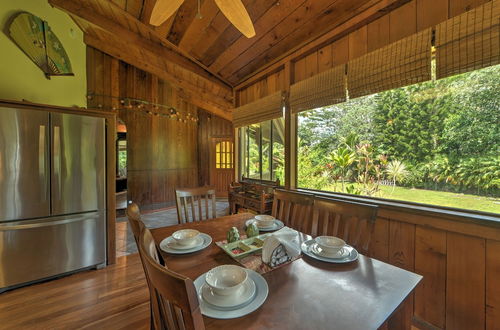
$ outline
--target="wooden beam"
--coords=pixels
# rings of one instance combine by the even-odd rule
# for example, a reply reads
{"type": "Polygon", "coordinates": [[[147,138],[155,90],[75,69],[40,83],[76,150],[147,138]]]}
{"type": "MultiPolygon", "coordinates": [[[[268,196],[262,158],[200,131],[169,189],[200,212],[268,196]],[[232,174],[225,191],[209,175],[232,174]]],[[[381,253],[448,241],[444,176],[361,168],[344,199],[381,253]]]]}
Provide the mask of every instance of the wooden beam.
{"type": "Polygon", "coordinates": [[[279,67],[283,65],[287,62],[294,61],[305,56],[311,52],[324,46],[329,43],[341,38],[360,27],[371,22],[392,10],[401,6],[411,0],[381,0],[380,2],[362,12],[340,25],[319,37],[307,41],[293,48],[281,56],[268,63],[242,79],[235,87],[236,91],[242,89],[256,82],[266,75],[274,71],[279,67]]]}
{"type": "Polygon", "coordinates": [[[156,1],[154,0],[144,0],[143,3],[143,5],[141,11],[140,19],[143,23],[148,24],[150,24],[149,23],[154,5],[156,1]]]}
{"type": "Polygon", "coordinates": [[[233,107],[232,103],[224,100],[190,83],[186,80],[177,77],[170,73],[164,68],[158,66],[156,61],[146,61],[135,54],[138,52],[146,53],[146,50],[137,50],[135,45],[125,43],[121,44],[111,39],[103,40],[97,38],[86,34],[83,41],[90,46],[98,49],[111,56],[133,65],[142,70],[149,72],[170,83],[179,90],[183,97],[187,101],[227,120],[232,120],[232,116],[229,110],[233,107]],[[122,50],[128,48],[127,52],[122,50]],[[215,103],[214,100],[221,103],[215,103]]]}
{"type": "Polygon", "coordinates": [[[156,53],[169,61],[189,70],[211,83],[216,84],[229,93],[231,93],[232,86],[220,78],[211,73],[199,63],[193,59],[180,52],[179,48],[167,41],[164,37],[158,36],[156,31],[149,26],[143,23],[111,2],[107,2],[106,5],[119,15],[123,15],[125,19],[134,23],[139,29],[147,31],[154,36],[159,43],[147,39],[123,26],[109,18],[100,14],[90,6],[97,0],[89,0],[77,2],[76,0],[49,0],[50,4],[68,13],[68,14],[77,16],[103,30],[127,40],[128,43],[133,43],[142,48],[144,48],[156,53]]]}

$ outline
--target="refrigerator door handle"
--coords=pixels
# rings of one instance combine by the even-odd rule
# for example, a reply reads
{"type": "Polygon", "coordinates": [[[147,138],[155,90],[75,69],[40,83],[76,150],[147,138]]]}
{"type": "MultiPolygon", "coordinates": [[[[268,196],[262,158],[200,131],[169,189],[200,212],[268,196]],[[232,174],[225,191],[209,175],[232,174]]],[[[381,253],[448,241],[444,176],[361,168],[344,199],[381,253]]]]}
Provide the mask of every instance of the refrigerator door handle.
{"type": "Polygon", "coordinates": [[[47,227],[51,226],[71,223],[81,221],[92,219],[98,219],[100,214],[96,214],[92,215],[87,214],[83,214],[79,216],[73,216],[70,218],[57,218],[51,221],[46,221],[42,222],[40,221],[36,222],[36,221],[24,224],[13,224],[15,225],[4,224],[0,225],[0,232],[5,231],[19,230],[43,227],[47,227]]]}
{"type": "Polygon", "coordinates": [[[38,162],[40,185],[42,187],[46,186],[46,189],[41,189],[41,196],[43,201],[47,200],[49,186],[45,182],[47,174],[46,169],[46,160],[47,162],[46,155],[46,125],[39,125],[39,148],[38,162]]]}
{"type": "Polygon", "coordinates": [[[57,186],[55,195],[55,199],[60,200],[61,198],[61,147],[60,130],[60,126],[54,126],[53,133],[54,131],[53,144],[53,150],[54,174],[57,186]]]}

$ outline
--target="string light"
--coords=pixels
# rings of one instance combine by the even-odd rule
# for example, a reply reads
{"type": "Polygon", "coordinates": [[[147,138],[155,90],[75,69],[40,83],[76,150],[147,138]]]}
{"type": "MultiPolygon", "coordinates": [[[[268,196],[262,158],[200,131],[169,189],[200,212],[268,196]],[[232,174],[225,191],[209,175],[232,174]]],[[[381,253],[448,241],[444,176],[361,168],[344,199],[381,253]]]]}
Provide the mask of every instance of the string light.
{"type": "MultiPolygon", "coordinates": [[[[123,98],[107,95],[91,93],[87,93],[87,100],[92,100],[97,97],[113,99],[118,99],[121,106],[118,108],[113,106],[111,111],[134,111],[149,115],[157,116],[185,123],[192,122],[197,122],[199,121],[198,117],[189,112],[180,112],[175,108],[171,106],[134,98],[129,98],[127,97],[123,98]],[[161,111],[163,108],[164,112],[161,111]]],[[[103,105],[98,103],[97,108],[102,109],[103,105]]]]}

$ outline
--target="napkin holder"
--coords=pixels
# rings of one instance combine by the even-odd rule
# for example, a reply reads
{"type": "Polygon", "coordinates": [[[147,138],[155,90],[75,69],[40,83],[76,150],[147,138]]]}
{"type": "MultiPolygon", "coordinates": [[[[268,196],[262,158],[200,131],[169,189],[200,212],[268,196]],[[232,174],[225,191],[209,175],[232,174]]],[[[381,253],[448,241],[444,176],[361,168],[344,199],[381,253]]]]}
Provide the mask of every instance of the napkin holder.
{"type": "Polygon", "coordinates": [[[271,255],[271,259],[269,263],[268,262],[269,266],[273,267],[273,268],[285,263],[286,263],[292,260],[292,257],[288,255],[288,253],[286,249],[283,245],[284,244],[280,244],[272,251],[271,255]]]}
{"type": "Polygon", "coordinates": [[[297,235],[296,231],[286,227],[285,228],[269,236],[264,240],[264,244],[262,252],[262,261],[266,264],[273,268],[290,261],[298,255],[300,254],[300,252],[295,245],[294,239],[297,235]]]}

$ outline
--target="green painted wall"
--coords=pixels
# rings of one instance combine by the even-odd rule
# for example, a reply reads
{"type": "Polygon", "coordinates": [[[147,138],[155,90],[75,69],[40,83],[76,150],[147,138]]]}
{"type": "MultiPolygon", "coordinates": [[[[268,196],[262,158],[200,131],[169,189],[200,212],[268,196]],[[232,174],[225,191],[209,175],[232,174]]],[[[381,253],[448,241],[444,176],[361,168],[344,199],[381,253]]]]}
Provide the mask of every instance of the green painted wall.
{"type": "Polygon", "coordinates": [[[86,107],[86,48],[83,42],[83,33],[67,14],[50,6],[46,0],[0,0],[0,99],[19,100],[26,100],[31,102],[64,106],[73,106],[86,107]],[[10,39],[5,33],[5,26],[11,16],[18,11],[27,11],[46,21],[63,45],[70,59],[75,76],[66,76],[52,77],[49,81],[44,74],[10,39]]]}

